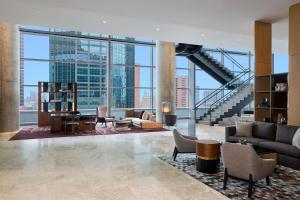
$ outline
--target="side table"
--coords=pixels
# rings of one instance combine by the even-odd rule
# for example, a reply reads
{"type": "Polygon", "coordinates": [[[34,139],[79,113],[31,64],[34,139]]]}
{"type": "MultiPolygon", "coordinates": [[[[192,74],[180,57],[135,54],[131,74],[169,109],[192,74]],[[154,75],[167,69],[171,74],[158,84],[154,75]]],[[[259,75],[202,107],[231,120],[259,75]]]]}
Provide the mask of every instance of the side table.
{"type": "Polygon", "coordinates": [[[220,144],[218,141],[214,140],[197,140],[196,143],[196,148],[197,162],[196,166],[198,171],[206,173],[217,173],[219,169],[220,155],[220,144]]]}

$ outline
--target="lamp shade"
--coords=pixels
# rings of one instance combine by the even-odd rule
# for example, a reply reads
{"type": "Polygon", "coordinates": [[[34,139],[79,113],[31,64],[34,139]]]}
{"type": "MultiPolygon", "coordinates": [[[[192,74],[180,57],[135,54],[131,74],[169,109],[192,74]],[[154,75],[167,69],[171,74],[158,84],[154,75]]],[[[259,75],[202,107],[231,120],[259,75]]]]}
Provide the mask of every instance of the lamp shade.
{"type": "Polygon", "coordinates": [[[171,111],[171,103],[166,101],[164,102],[162,102],[162,112],[165,113],[170,113],[171,111]]]}

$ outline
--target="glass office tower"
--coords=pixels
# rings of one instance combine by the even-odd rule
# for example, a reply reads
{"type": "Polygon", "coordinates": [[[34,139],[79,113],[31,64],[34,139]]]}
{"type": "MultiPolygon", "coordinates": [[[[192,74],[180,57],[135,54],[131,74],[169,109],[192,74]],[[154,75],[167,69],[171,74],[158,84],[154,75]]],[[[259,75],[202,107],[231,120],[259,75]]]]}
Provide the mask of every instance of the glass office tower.
{"type": "MultiPolygon", "coordinates": [[[[51,60],[49,68],[49,80],[55,82],[78,82],[78,109],[93,109],[100,105],[106,104],[107,96],[106,90],[107,86],[106,72],[107,68],[108,60],[107,54],[108,50],[108,42],[106,41],[81,39],[69,37],[60,37],[53,35],[49,36],[50,60],[51,60]]],[[[125,65],[132,66],[134,65],[134,48],[125,44],[118,43],[111,46],[112,55],[111,60],[112,63],[121,63],[125,65]]],[[[112,87],[119,85],[123,85],[127,87],[134,87],[134,68],[124,67],[126,68],[112,68],[112,87]]],[[[112,97],[113,105],[119,107],[134,108],[134,90],[127,89],[121,90],[113,89],[113,93],[112,97]]],[[[58,31],[54,29],[50,31],[63,33],[65,35],[80,35],[85,33],[70,31],[58,31]]],[[[123,38],[127,40],[131,38],[123,38]]]]}

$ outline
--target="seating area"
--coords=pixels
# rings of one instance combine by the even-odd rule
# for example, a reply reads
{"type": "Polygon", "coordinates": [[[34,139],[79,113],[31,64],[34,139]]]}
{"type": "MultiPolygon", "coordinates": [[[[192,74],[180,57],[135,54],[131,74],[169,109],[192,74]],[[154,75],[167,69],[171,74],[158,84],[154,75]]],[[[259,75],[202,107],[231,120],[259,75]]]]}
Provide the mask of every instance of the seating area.
{"type": "Polygon", "coordinates": [[[293,143],[293,139],[299,127],[298,126],[280,125],[273,124],[269,123],[257,122],[252,125],[251,132],[249,136],[242,135],[237,134],[236,126],[226,127],[226,142],[233,142],[237,143],[241,140],[245,140],[252,145],[258,149],[262,149],[272,151],[277,153],[278,164],[296,169],[300,169],[300,149],[292,144],[293,143]]]}
{"type": "Polygon", "coordinates": [[[270,186],[270,178],[276,173],[275,169],[276,165],[285,166],[299,170],[299,156],[300,148],[291,143],[296,140],[300,142],[298,135],[294,135],[298,132],[298,126],[278,125],[270,123],[264,123],[260,122],[252,123],[248,123],[242,122],[244,127],[240,128],[239,121],[236,126],[225,127],[226,134],[225,143],[221,144],[218,144],[218,141],[210,140],[199,140],[197,137],[187,136],[180,133],[175,129],[173,131],[173,136],[175,144],[174,150],[172,158],[175,163],[178,153],[191,154],[196,154],[196,158],[194,158],[196,173],[216,174],[223,170],[223,190],[226,190],[228,179],[233,178],[248,182],[248,197],[252,198],[253,188],[256,182],[262,179],[266,179],[266,184],[270,186]],[[210,145],[219,145],[221,146],[221,150],[217,150],[210,145]],[[289,134],[289,138],[285,137],[289,134]],[[218,165],[221,161],[221,166],[218,165]]]}
{"type": "Polygon", "coordinates": [[[69,1],[47,0],[3,0],[0,9],[0,200],[42,199],[85,200],[193,200],[198,199],[211,200],[263,200],[300,199],[300,29],[300,0],[215,0],[181,1],[167,0],[161,1],[105,0],[69,1]]]}

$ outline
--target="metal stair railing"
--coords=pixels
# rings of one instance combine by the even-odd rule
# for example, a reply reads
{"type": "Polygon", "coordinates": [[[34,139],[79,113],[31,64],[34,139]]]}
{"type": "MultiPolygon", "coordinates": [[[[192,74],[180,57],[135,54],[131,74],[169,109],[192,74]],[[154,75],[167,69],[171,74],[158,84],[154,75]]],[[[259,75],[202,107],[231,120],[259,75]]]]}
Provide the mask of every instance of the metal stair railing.
{"type": "MultiPolygon", "coordinates": [[[[231,90],[225,95],[218,99],[210,105],[209,111],[207,112],[211,113],[214,108],[222,102],[228,97],[236,91],[240,90],[242,88],[248,84],[251,85],[251,81],[253,80],[254,76],[255,75],[252,75],[244,81],[237,87],[232,90],[231,90]]],[[[212,116],[210,113],[210,121],[211,123],[211,118],[212,116]]]]}
{"type": "Polygon", "coordinates": [[[240,84],[236,81],[238,81],[243,77],[248,74],[252,72],[248,71],[244,71],[246,72],[241,73],[229,82],[224,85],[223,85],[215,90],[207,96],[203,98],[203,99],[196,103],[196,105],[194,109],[195,110],[205,103],[206,102],[208,101],[217,95],[221,92],[224,92],[224,90],[227,90],[228,86],[234,85],[234,83],[240,84]]]}
{"type": "Polygon", "coordinates": [[[219,50],[221,54],[234,64],[243,72],[247,71],[249,69],[246,69],[238,62],[229,54],[225,52],[222,48],[217,48],[218,52],[219,50]]]}

